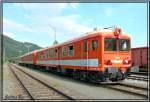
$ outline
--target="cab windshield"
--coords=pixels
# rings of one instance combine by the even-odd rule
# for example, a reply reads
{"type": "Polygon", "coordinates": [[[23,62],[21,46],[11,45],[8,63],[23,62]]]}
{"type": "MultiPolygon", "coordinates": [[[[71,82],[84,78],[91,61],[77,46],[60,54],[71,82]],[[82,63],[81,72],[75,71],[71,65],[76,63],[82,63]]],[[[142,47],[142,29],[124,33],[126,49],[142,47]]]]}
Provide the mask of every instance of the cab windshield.
{"type": "Polygon", "coordinates": [[[104,42],[105,44],[105,51],[116,51],[117,49],[117,45],[116,47],[117,41],[116,43],[117,40],[113,38],[105,38],[104,42]]]}
{"type": "Polygon", "coordinates": [[[105,49],[104,47],[105,51],[129,51],[129,40],[127,39],[121,39],[109,38],[105,38],[104,41],[105,46],[104,44],[105,49]],[[117,43],[118,43],[118,44],[117,45],[117,43]],[[117,48],[117,46],[118,46],[118,47],[117,48]]]}
{"type": "Polygon", "coordinates": [[[129,40],[127,39],[119,39],[119,51],[129,51],[129,40]]]}

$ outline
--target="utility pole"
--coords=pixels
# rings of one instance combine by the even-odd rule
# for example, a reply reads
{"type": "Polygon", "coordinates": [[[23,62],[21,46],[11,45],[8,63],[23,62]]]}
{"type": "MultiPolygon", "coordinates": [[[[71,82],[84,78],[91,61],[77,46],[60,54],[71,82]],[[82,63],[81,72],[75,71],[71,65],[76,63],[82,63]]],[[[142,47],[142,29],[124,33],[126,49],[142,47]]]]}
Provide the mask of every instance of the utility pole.
{"type": "Polygon", "coordinates": [[[53,42],[54,45],[58,43],[56,39],[56,29],[52,26],[50,24],[50,26],[54,31],[54,44],[53,42]]]}
{"type": "Polygon", "coordinates": [[[5,61],[5,47],[3,50],[3,64],[5,61]]]}
{"type": "Polygon", "coordinates": [[[25,46],[28,48],[28,52],[29,54],[29,49],[32,45],[27,45],[29,46],[25,46]]]}

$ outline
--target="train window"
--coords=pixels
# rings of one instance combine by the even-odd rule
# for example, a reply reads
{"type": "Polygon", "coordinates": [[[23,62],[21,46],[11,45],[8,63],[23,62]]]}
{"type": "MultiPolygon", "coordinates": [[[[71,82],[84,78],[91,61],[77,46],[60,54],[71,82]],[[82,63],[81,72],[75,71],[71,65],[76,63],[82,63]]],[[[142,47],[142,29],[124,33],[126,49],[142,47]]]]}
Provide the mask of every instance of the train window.
{"type": "Polygon", "coordinates": [[[50,57],[53,57],[54,55],[54,50],[52,48],[50,51],[50,57]]]}
{"type": "Polygon", "coordinates": [[[47,58],[47,53],[45,51],[45,58],[47,58]]]}
{"type": "Polygon", "coordinates": [[[57,53],[57,49],[55,49],[55,53],[57,53]]]}
{"type": "Polygon", "coordinates": [[[51,50],[49,50],[49,57],[51,57],[51,50]]]}
{"type": "Polygon", "coordinates": [[[128,51],[129,49],[129,40],[125,39],[119,39],[119,51],[128,51]]]}
{"type": "Polygon", "coordinates": [[[40,54],[38,54],[38,59],[40,59],[40,54]]]}
{"type": "Polygon", "coordinates": [[[84,52],[87,52],[87,42],[84,42],[84,52]]]}
{"type": "Polygon", "coordinates": [[[44,58],[46,58],[46,52],[44,52],[44,58]]]}
{"type": "Polygon", "coordinates": [[[105,38],[104,43],[105,51],[116,51],[117,50],[116,43],[116,39],[112,38],[105,38]]]}
{"type": "Polygon", "coordinates": [[[74,56],[74,48],[72,44],[70,47],[69,45],[69,56],[74,56]]]}
{"type": "Polygon", "coordinates": [[[39,52],[39,59],[41,59],[41,54],[39,52]]]}
{"type": "Polygon", "coordinates": [[[47,53],[45,51],[44,53],[44,58],[48,57],[47,56],[47,53]]]}
{"type": "Polygon", "coordinates": [[[92,40],[92,49],[95,50],[98,48],[98,40],[92,40]]]}
{"type": "Polygon", "coordinates": [[[44,58],[44,54],[42,53],[41,52],[41,58],[42,56],[41,60],[42,59],[44,58]]]}
{"type": "Polygon", "coordinates": [[[43,54],[41,52],[41,59],[43,59],[43,54]]]}
{"type": "Polygon", "coordinates": [[[55,49],[55,58],[57,55],[57,49],[55,49]]]}
{"type": "Polygon", "coordinates": [[[44,59],[44,53],[42,53],[42,59],[44,59]]]}
{"type": "Polygon", "coordinates": [[[37,60],[41,58],[38,57],[40,57],[38,53],[37,54],[37,60]]]}
{"type": "Polygon", "coordinates": [[[55,51],[56,50],[52,49],[52,57],[56,56],[55,55],[55,51]]]}
{"type": "Polygon", "coordinates": [[[47,50],[46,54],[47,52],[47,58],[49,58],[49,54],[47,50]]]}
{"type": "Polygon", "coordinates": [[[63,56],[67,56],[67,48],[65,46],[63,49],[63,56]]]}

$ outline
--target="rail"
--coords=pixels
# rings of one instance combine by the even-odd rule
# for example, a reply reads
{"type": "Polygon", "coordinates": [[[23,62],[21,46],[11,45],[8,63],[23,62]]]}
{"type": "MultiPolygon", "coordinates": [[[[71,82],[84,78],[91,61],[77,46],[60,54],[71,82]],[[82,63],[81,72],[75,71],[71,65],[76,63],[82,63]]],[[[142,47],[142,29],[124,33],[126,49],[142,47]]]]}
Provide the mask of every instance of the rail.
{"type": "MultiPolygon", "coordinates": [[[[23,79],[21,79],[15,70],[17,70],[21,72],[29,77],[34,80],[48,88],[59,94],[64,97],[66,98],[64,99],[72,100],[76,100],[74,98],[68,95],[63,92],[62,92],[59,90],[58,90],[52,86],[39,79],[36,78],[32,75],[31,75],[23,70],[12,64],[9,64],[9,68],[10,67],[12,71],[15,75],[21,84],[29,95],[31,99],[35,100],[35,96],[34,98],[35,95],[29,91],[31,91],[32,90],[28,88],[26,84],[26,87],[24,83],[23,84],[23,79]]],[[[33,91],[37,91],[39,90],[35,90],[33,91]]]]}

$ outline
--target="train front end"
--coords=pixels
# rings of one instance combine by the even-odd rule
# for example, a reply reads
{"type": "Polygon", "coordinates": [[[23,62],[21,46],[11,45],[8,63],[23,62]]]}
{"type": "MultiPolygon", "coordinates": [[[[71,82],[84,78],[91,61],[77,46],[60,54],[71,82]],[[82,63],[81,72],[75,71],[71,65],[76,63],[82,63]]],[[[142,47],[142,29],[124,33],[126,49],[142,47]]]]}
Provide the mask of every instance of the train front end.
{"type": "Polygon", "coordinates": [[[115,28],[113,32],[110,34],[104,34],[103,41],[104,42],[103,45],[103,52],[102,56],[103,62],[103,70],[105,74],[106,79],[114,81],[121,80],[125,79],[127,75],[128,71],[131,66],[131,51],[130,49],[131,45],[131,41],[129,36],[124,34],[121,34],[121,29],[117,28],[115,28]]]}

